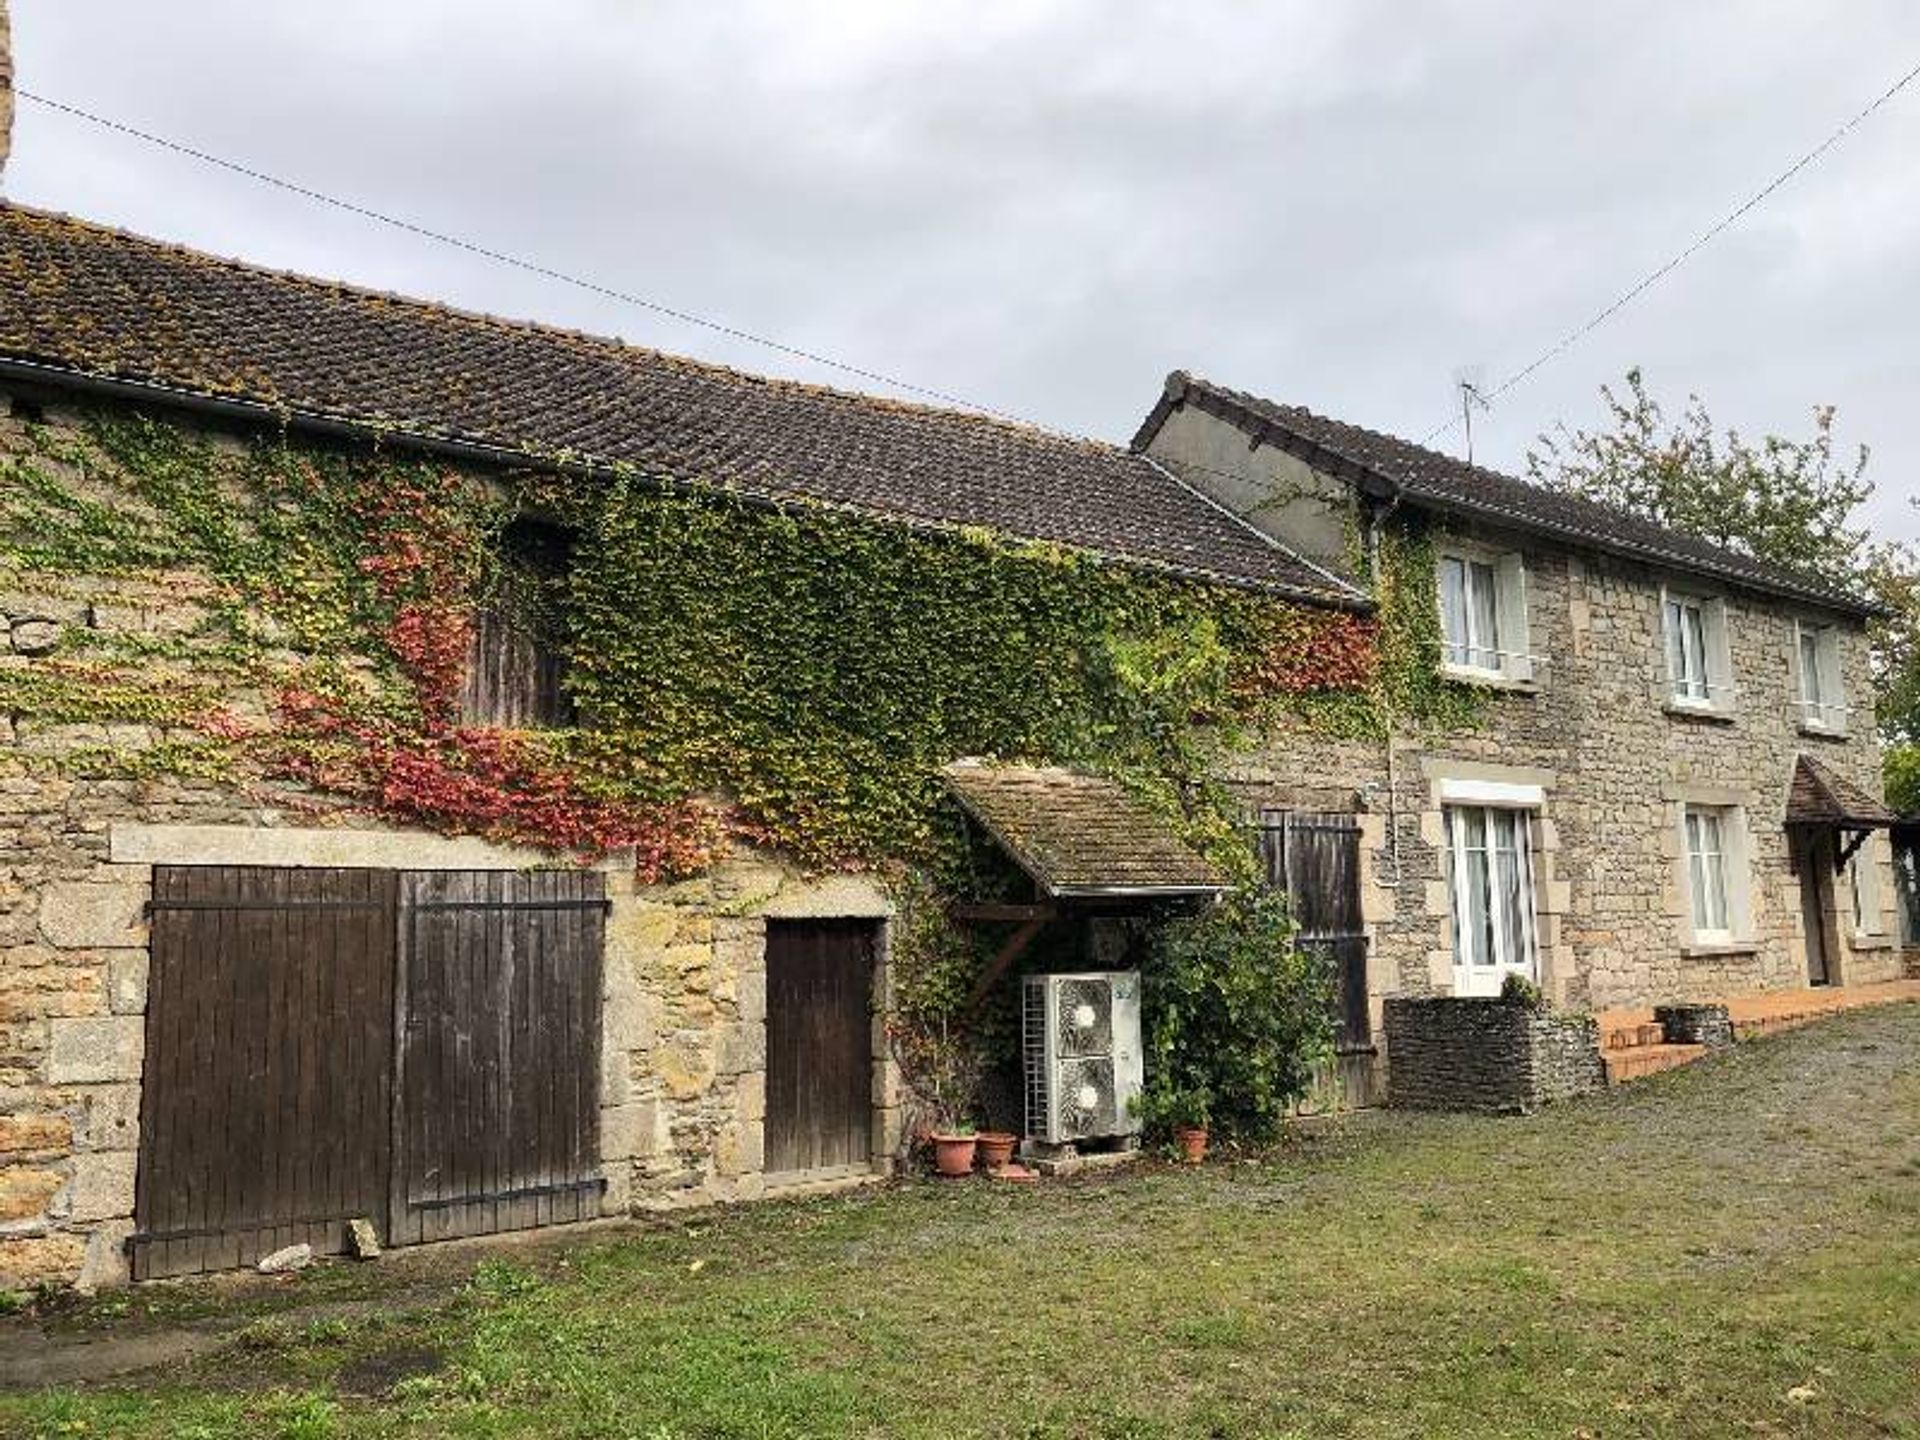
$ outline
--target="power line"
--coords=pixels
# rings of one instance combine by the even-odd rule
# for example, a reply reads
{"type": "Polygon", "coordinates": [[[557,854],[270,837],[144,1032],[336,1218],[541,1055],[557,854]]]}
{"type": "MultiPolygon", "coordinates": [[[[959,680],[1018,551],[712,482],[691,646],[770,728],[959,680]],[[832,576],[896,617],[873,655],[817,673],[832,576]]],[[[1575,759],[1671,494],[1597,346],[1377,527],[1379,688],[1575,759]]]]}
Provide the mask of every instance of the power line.
{"type": "MultiPolygon", "coordinates": [[[[1818,144],[1688,244],[1685,248],[1632,286],[1595,315],[1485,394],[1484,400],[1491,402],[1573,347],[1612,316],[1686,262],[1692,256],[1797,175],[1847,138],[1853,131],[1920,76],[1920,65],[1915,66],[1818,144]]],[[[1456,415],[1430,431],[1420,442],[1425,445],[1462,422],[1456,415]]]]}
{"type": "Polygon", "coordinates": [[[21,99],[344,212],[550,280],[849,375],[999,419],[1032,426],[1037,422],[966,398],[863,367],[601,283],[336,196],[26,89],[15,89],[21,99]]]}

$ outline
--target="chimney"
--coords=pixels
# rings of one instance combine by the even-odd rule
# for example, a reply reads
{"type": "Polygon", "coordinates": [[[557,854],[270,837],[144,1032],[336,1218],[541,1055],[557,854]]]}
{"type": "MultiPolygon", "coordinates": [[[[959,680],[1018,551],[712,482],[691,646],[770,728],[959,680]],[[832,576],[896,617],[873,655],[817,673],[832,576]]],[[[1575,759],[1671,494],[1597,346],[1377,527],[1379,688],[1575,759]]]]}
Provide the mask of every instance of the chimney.
{"type": "Polygon", "coordinates": [[[10,153],[14,101],[13,88],[13,65],[7,0],[0,0],[0,182],[4,181],[5,166],[10,153]]]}

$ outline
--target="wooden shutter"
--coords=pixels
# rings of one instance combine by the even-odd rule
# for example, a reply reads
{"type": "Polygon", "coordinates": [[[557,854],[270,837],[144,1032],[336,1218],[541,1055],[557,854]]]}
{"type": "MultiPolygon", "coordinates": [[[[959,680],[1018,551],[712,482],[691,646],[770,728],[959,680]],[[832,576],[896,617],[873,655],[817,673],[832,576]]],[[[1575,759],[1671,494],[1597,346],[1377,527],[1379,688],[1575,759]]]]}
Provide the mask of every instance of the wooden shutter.
{"type": "Polygon", "coordinates": [[[408,872],[401,877],[399,981],[394,1003],[397,1065],[389,1235],[400,1244],[572,1221],[596,1216],[604,1184],[598,1168],[604,902],[602,877],[594,872],[408,872]]]}
{"type": "Polygon", "coordinates": [[[1287,895],[1297,929],[1296,943],[1326,952],[1335,981],[1339,1031],[1336,1043],[1344,1050],[1369,1048],[1372,1043],[1367,974],[1368,943],[1361,914],[1359,824],[1354,815],[1281,811],[1263,811],[1256,834],[1267,883],[1287,895]]]}
{"type": "Polygon", "coordinates": [[[158,866],[154,873],[146,1054],[135,1206],[136,1232],[127,1244],[132,1276],[141,1279],[247,1266],[282,1246],[305,1242],[323,1254],[343,1251],[348,1218],[381,1216],[386,1204],[395,876],[377,871],[158,866]]]}

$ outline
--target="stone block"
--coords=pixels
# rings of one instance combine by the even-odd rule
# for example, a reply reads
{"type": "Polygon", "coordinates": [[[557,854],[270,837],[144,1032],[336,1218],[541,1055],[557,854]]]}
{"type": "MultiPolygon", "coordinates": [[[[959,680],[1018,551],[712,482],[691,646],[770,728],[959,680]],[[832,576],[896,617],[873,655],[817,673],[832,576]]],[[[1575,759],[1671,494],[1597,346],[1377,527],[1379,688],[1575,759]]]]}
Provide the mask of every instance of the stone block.
{"type": "Polygon", "coordinates": [[[601,1110],[600,1149],[603,1162],[625,1161],[653,1153],[658,1107],[652,1102],[638,1102],[605,1108],[601,1110]]]}
{"type": "Polygon", "coordinates": [[[147,886],[102,884],[87,882],[58,882],[45,888],[40,909],[40,929],[47,942],[65,949],[140,947],[146,943],[147,931],[144,909],[149,893],[147,886]]]}
{"type": "Polygon", "coordinates": [[[15,1166],[0,1169],[0,1224],[14,1224],[42,1219],[47,1215],[57,1194],[65,1183],[65,1177],[58,1172],[43,1168],[15,1166]]]}
{"type": "Polygon", "coordinates": [[[736,1114],[741,1121],[749,1122],[763,1121],[765,1116],[766,1093],[764,1072],[750,1072],[741,1075],[736,1082],[735,1095],[736,1114]]]}
{"type": "Polygon", "coordinates": [[[124,1243],[134,1230],[133,1222],[129,1219],[111,1221],[97,1227],[86,1238],[84,1255],[78,1274],[74,1280],[75,1288],[83,1293],[91,1293],[103,1289],[119,1288],[131,1283],[124,1243]]]}
{"type": "Polygon", "coordinates": [[[655,1052],[653,1067],[669,1097],[676,1100],[691,1100],[703,1094],[711,1087],[715,1074],[713,1057],[703,1037],[674,1036],[674,1038],[655,1052]]]}
{"type": "Polygon", "coordinates": [[[109,1008],[116,1015],[141,1015],[146,1011],[149,968],[149,951],[138,949],[110,953],[107,966],[107,996],[109,1008]]]}
{"type": "Polygon", "coordinates": [[[144,1022],[140,1017],[116,1016],[107,1018],[57,1019],[50,1021],[46,1079],[55,1085],[82,1084],[141,1079],[144,1051],[144,1022]]]}
{"type": "Polygon", "coordinates": [[[810,884],[787,886],[765,903],[761,910],[768,918],[888,918],[894,913],[893,903],[884,886],[870,877],[862,875],[835,875],[824,877],[810,884]]]}
{"type": "Polygon", "coordinates": [[[141,1087],[135,1084],[112,1084],[86,1087],[69,1092],[80,1108],[81,1126],[75,1138],[79,1148],[88,1151],[116,1151],[136,1149],[138,1145],[141,1095],[141,1087]]]}
{"type": "Polygon", "coordinates": [[[0,1240],[0,1289],[23,1290],[42,1284],[69,1284],[80,1274],[88,1245],[82,1237],[66,1234],[0,1240]]]}
{"type": "Polygon", "coordinates": [[[763,1025],[766,1018],[766,1002],[767,990],[764,970],[758,969],[738,975],[735,983],[736,1007],[739,1020],[743,1025],[763,1025]]]}
{"type": "Polygon", "coordinates": [[[134,1187],[137,1153],[133,1151],[85,1152],[74,1158],[72,1179],[69,1192],[69,1218],[76,1222],[113,1219],[131,1215],[134,1207],[134,1187]]]}
{"type": "Polygon", "coordinates": [[[15,1156],[34,1153],[54,1153],[64,1155],[70,1151],[73,1137],[71,1122],[63,1115],[0,1114],[0,1155],[15,1156]]]}
{"type": "Polygon", "coordinates": [[[764,1170],[764,1127],[756,1122],[725,1125],[716,1137],[714,1148],[714,1170],[719,1175],[730,1178],[764,1170]]]}
{"type": "Polygon", "coordinates": [[[37,615],[15,617],[10,628],[10,645],[15,653],[28,656],[38,656],[48,654],[58,646],[63,630],[61,623],[56,619],[37,615]]]}
{"type": "Polygon", "coordinates": [[[766,1033],[764,1025],[740,1023],[724,1027],[720,1033],[714,1069],[721,1075],[736,1075],[748,1072],[764,1072],[766,1065],[766,1033]]]}

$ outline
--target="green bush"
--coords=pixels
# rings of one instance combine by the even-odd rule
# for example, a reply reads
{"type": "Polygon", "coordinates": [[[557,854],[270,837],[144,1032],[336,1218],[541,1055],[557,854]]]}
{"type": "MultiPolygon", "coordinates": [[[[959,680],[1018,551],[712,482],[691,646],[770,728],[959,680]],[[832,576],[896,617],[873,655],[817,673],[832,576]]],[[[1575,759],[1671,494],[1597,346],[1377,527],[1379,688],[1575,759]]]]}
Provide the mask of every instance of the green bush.
{"type": "Polygon", "coordinates": [[[1251,887],[1197,914],[1174,916],[1160,926],[1142,976],[1146,1074],[1141,1119],[1153,1132],[1204,1122],[1219,1136],[1257,1142],[1273,1137],[1289,1106],[1307,1092],[1315,1067],[1331,1055],[1334,1022],[1330,971],[1323,954],[1294,946],[1294,930],[1283,896],[1251,887]]]}

